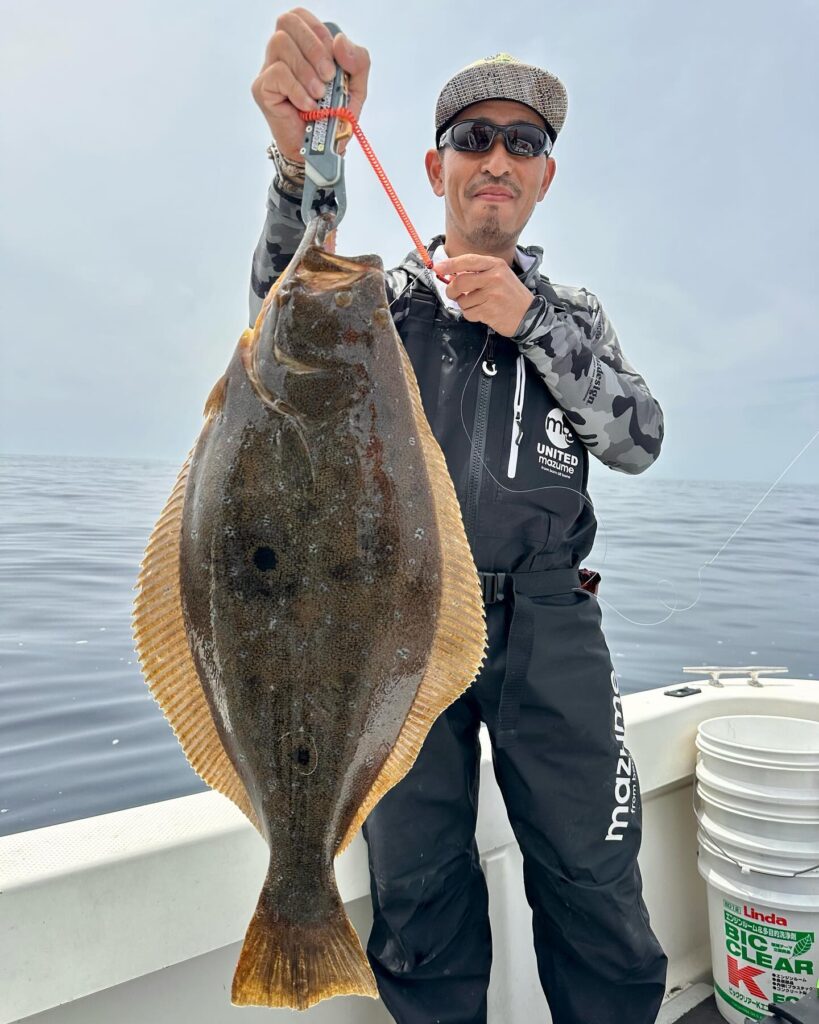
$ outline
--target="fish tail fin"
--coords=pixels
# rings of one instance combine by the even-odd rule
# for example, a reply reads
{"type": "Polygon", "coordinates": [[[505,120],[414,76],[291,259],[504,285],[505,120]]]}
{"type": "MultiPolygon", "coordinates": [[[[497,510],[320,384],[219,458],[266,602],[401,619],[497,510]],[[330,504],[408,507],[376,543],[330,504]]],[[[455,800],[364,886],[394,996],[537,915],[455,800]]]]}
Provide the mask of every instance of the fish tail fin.
{"type": "Polygon", "coordinates": [[[313,898],[309,919],[291,920],[287,915],[296,900],[277,897],[283,890],[281,883],[274,887],[267,878],[245,937],[232,983],[231,1002],[236,1005],[252,1005],[306,1009],[324,999],[339,995],[364,995],[378,998],[375,978],[359,938],[344,908],[331,867],[327,882],[318,898],[313,898]],[[323,913],[315,913],[317,904],[322,906],[323,913]]]}

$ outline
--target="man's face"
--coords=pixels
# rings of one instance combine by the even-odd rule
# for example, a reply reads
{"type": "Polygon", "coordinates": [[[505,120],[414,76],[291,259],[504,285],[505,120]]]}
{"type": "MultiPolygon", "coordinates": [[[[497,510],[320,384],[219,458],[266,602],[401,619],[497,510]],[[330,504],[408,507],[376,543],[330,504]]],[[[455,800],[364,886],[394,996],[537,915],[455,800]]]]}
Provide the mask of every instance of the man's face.
{"type": "MultiPolygon", "coordinates": [[[[546,156],[526,157],[512,155],[507,150],[502,136],[498,135],[489,150],[483,153],[460,152],[447,145],[440,156],[434,148],[426,154],[426,168],[435,194],[445,198],[447,234],[455,233],[477,252],[496,253],[515,243],[538,202],[545,196],[556,170],[555,159],[546,156]]],[[[480,117],[499,125],[525,121],[544,128],[546,122],[527,105],[507,100],[486,100],[470,105],[458,114],[457,121],[480,117]]]]}

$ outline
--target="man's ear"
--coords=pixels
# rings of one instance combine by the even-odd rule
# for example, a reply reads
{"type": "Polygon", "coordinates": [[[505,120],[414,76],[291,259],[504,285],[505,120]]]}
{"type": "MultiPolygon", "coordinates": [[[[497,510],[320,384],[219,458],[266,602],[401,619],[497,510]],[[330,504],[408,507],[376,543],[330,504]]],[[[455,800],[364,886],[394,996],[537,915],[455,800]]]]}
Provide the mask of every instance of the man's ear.
{"type": "Polygon", "coordinates": [[[424,161],[427,174],[435,196],[441,197],[444,195],[443,170],[441,155],[437,149],[431,149],[426,152],[424,161]]]}
{"type": "Polygon", "coordinates": [[[544,198],[556,173],[556,163],[555,159],[551,157],[547,157],[546,167],[537,200],[538,203],[544,198]]]}

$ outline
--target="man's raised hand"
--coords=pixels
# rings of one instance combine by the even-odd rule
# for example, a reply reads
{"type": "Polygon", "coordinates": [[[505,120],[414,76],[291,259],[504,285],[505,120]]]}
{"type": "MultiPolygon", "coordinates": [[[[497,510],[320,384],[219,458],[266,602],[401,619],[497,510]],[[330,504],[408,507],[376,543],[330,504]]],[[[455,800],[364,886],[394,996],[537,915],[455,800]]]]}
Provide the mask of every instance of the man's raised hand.
{"type": "MultiPolygon", "coordinates": [[[[280,151],[289,159],[304,162],[299,152],[303,144],[305,125],[298,112],[316,109],[334,73],[333,60],[348,73],[350,90],[349,109],[358,118],[366,96],[370,62],[368,50],[354,44],[341,32],[334,38],[321,21],[304,8],[294,8],[277,18],[276,29],[267,44],[263,66],[252,84],[251,91],[264,116],[280,151]]],[[[339,150],[343,152],[347,139],[339,144],[339,150]]]]}

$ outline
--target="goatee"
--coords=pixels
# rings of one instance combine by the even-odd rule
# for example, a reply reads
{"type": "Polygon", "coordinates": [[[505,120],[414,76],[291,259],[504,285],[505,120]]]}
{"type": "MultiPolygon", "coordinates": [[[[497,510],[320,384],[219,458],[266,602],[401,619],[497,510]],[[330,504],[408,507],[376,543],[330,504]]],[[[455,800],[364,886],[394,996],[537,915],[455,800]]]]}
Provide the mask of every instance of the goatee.
{"type": "Polygon", "coordinates": [[[501,228],[498,215],[491,211],[483,221],[473,226],[466,236],[467,240],[475,247],[476,251],[503,251],[517,241],[517,234],[501,228]]]}

